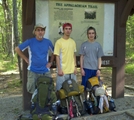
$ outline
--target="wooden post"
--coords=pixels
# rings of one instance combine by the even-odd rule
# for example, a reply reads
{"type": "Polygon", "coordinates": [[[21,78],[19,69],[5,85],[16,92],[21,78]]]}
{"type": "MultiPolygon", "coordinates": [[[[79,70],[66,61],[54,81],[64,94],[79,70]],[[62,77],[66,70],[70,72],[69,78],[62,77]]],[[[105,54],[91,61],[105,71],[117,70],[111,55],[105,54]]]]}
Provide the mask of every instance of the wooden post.
{"type": "Polygon", "coordinates": [[[113,67],[112,72],[112,97],[115,98],[119,98],[124,97],[124,90],[125,74],[125,49],[126,33],[126,26],[122,27],[120,26],[121,20],[121,15],[124,8],[126,4],[127,0],[122,0],[118,1],[115,5],[115,30],[114,51],[114,56],[116,59],[116,67],[113,67]]]}
{"type": "MultiPolygon", "coordinates": [[[[23,27],[22,32],[22,37],[23,41],[24,41],[29,38],[33,37],[32,31],[33,31],[35,20],[34,15],[35,17],[35,8],[34,10],[35,6],[35,1],[33,0],[22,0],[22,23],[23,27]],[[31,12],[28,12],[29,11],[31,12]]],[[[27,82],[27,65],[25,61],[23,59],[23,79],[22,77],[23,81],[22,79],[23,85],[23,109],[25,110],[29,110],[30,108],[30,104],[31,94],[28,93],[27,90],[26,86],[27,82]]],[[[24,53],[27,57],[28,56],[27,51],[24,51],[24,53]]]]}

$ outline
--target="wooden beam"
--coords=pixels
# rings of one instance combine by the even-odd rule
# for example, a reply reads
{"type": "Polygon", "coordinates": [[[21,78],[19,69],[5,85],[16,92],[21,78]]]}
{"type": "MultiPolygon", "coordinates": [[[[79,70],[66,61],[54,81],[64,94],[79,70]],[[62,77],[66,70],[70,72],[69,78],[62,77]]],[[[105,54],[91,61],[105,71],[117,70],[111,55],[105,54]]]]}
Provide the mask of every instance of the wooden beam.
{"type": "MultiPolygon", "coordinates": [[[[22,40],[24,41],[28,39],[29,38],[33,37],[33,36],[32,32],[35,24],[35,18],[34,20],[35,12],[34,14],[35,10],[33,10],[33,15],[33,20],[30,20],[26,21],[26,19],[30,18],[28,19],[31,19],[32,17],[28,17],[28,16],[27,11],[28,13],[28,8],[32,7],[32,8],[35,6],[31,6],[28,1],[32,1],[30,0],[22,0],[22,27],[23,25],[22,34],[22,40]],[[27,17],[27,18],[26,18],[26,15],[27,17]]],[[[23,71],[23,75],[22,79],[24,80],[22,80],[23,86],[23,110],[26,111],[24,110],[29,110],[30,108],[31,101],[30,103],[31,98],[31,94],[27,92],[27,86],[26,88],[27,80],[27,65],[25,61],[23,59],[23,69],[22,67],[23,71]]],[[[28,54],[27,51],[24,51],[24,53],[28,58],[28,54]]],[[[35,0],[31,0],[34,2],[35,2],[35,0]]]]}
{"type": "MultiPolygon", "coordinates": [[[[109,3],[114,3],[120,1],[118,0],[86,0],[89,2],[97,2],[102,3],[100,2],[109,3]]],[[[79,0],[81,1],[83,0],[79,0]]]]}
{"type": "MultiPolygon", "coordinates": [[[[66,1],[75,1],[79,2],[77,1],[84,2],[97,2],[102,3],[100,2],[107,3],[114,3],[120,1],[118,0],[63,0],[66,1]]],[[[54,0],[52,1],[56,1],[58,0],[54,0]]]]}
{"type": "Polygon", "coordinates": [[[126,24],[126,20],[127,22],[128,16],[129,16],[134,5],[134,0],[128,0],[127,3],[128,4],[126,4],[121,16],[121,27],[125,26],[126,24]]]}
{"type": "Polygon", "coordinates": [[[27,0],[25,1],[26,3],[26,8],[25,6],[26,11],[25,18],[25,24],[28,25],[32,24],[33,20],[34,20],[35,8],[35,0],[27,0]]]}
{"type": "Polygon", "coordinates": [[[120,98],[124,97],[124,91],[125,75],[125,51],[126,35],[126,26],[121,27],[120,25],[121,23],[121,19],[120,21],[122,12],[123,11],[126,5],[127,1],[128,0],[121,0],[115,4],[115,19],[114,32],[115,30],[114,39],[114,57],[118,59],[116,59],[116,63],[115,67],[112,68],[112,97],[115,98],[120,98]]]}

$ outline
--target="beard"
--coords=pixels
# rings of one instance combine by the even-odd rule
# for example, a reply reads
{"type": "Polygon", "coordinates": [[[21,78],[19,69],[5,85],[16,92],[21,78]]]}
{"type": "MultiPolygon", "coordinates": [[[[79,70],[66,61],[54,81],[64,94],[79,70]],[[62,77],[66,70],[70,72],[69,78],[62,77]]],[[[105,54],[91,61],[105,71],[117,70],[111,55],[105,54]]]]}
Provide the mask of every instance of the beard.
{"type": "Polygon", "coordinates": [[[44,37],[42,36],[37,36],[41,39],[44,37]]]}

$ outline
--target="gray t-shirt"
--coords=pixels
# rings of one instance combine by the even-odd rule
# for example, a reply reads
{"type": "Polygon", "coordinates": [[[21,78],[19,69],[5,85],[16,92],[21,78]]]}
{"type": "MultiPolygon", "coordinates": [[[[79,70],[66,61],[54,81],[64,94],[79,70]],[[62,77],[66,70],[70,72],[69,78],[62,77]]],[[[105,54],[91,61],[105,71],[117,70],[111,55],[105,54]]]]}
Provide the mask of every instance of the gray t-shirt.
{"type": "Polygon", "coordinates": [[[101,46],[100,43],[96,42],[98,41],[91,42],[87,41],[83,43],[82,43],[79,54],[84,56],[83,64],[83,68],[92,69],[93,70],[97,70],[98,68],[98,58],[102,57],[104,54],[101,46]]]}

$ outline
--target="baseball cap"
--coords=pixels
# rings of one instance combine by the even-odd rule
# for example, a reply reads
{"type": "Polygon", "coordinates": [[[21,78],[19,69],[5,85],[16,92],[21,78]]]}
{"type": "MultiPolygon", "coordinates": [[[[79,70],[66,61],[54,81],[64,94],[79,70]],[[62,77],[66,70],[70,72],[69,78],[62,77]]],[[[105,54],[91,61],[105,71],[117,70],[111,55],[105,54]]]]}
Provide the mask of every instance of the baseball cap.
{"type": "Polygon", "coordinates": [[[64,23],[63,26],[63,30],[66,26],[70,26],[72,29],[72,24],[70,23],[64,23]]]}
{"type": "Polygon", "coordinates": [[[39,23],[35,25],[33,31],[33,35],[36,29],[37,28],[41,28],[46,29],[46,26],[42,25],[44,24],[39,23]]]}

